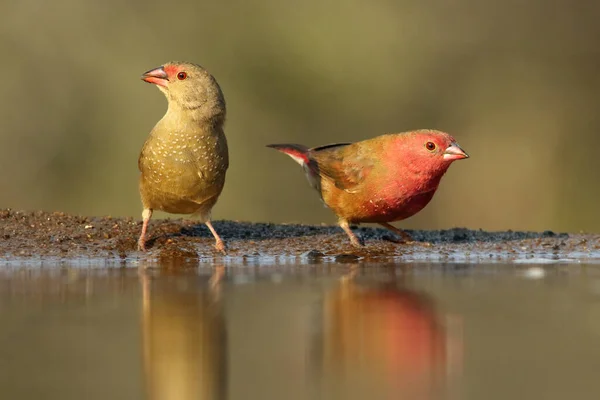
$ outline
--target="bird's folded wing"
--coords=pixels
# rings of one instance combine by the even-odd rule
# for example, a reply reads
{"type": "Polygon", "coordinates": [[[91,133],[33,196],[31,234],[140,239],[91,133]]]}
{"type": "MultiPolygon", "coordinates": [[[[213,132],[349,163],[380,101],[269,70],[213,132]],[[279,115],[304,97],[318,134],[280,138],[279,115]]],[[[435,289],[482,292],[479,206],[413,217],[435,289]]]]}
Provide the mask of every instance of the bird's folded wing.
{"type": "Polygon", "coordinates": [[[145,154],[145,153],[148,141],[146,141],[143,146],[139,156],[138,159],[138,168],[141,173],[144,170],[145,154]]]}
{"type": "Polygon", "coordinates": [[[355,152],[354,151],[350,157],[345,150],[351,143],[344,143],[340,144],[332,144],[311,149],[309,153],[310,158],[314,161],[316,171],[322,178],[330,180],[336,187],[349,193],[354,193],[360,190],[361,185],[372,169],[374,164],[372,159],[367,155],[355,152]]]}

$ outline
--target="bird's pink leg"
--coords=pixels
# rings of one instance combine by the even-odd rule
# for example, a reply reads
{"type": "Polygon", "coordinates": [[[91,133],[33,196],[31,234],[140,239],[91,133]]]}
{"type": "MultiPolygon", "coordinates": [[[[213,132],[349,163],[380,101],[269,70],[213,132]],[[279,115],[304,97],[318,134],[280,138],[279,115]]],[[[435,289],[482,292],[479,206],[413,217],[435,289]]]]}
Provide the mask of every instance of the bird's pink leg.
{"type": "Polygon", "coordinates": [[[413,242],[413,238],[407,233],[404,231],[388,223],[383,222],[378,224],[403,238],[401,239],[404,241],[403,242],[408,244],[413,242]]]}
{"type": "Polygon", "coordinates": [[[218,234],[212,225],[211,221],[209,220],[205,222],[206,226],[208,227],[215,239],[216,240],[215,245],[216,250],[224,254],[226,254],[225,249],[225,245],[223,241],[218,234]]]}
{"type": "Polygon", "coordinates": [[[413,238],[407,233],[400,229],[395,227],[392,225],[388,223],[379,223],[380,225],[389,230],[401,236],[402,237],[401,241],[397,241],[400,243],[407,244],[414,244],[418,243],[418,244],[423,246],[430,247],[432,246],[432,244],[428,242],[415,242],[413,238]]]}
{"type": "Polygon", "coordinates": [[[152,213],[152,209],[144,209],[142,213],[143,223],[141,234],[138,240],[138,250],[144,251],[146,250],[145,245],[145,236],[146,234],[149,221],[151,219],[152,213]]]}
{"type": "Polygon", "coordinates": [[[353,246],[357,247],[361,247],[363,246],[360,241],[350,228],[348,221],[344,220],[339,220],[339,225],[344,231],[348,236],[353,246]]]}

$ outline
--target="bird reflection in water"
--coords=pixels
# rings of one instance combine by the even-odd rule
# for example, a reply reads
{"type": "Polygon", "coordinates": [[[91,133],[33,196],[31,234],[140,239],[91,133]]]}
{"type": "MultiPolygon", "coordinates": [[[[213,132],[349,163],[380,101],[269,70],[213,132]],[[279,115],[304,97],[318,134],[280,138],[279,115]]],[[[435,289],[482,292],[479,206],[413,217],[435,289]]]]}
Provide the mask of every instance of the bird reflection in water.
{"type": "Polygon", "coordinates": [[[143,341],[143,359],[145,384],[148,399],[165,400],[220,400],[226,398],[227,378],[227,353],[226,330],[219,297],[219,282],[224,267],[218,267],[208,283],[205,278],[191,274],[162,271],[159,279],[154,280],[147,270],[140,273],[143,295],[142,329],[143,341]]]}
{"type": "Polygon", "coordinates": [[[440,398],[441,394],[451,392],[461,366],[462,343],[460,318],[451,318],[438,314],[431,298],[424,294],[398,286],[397,282],[372,286],[360,285],[355,281],[356,268],[332,290],[326,294],[323,303],[322,325],[315,337],[316,341],[312,374],[325,398],[332,399],[342,398],[346,400],[371,398],[386,399],[397,399],[401,398],[422,399],[440,398]]]}

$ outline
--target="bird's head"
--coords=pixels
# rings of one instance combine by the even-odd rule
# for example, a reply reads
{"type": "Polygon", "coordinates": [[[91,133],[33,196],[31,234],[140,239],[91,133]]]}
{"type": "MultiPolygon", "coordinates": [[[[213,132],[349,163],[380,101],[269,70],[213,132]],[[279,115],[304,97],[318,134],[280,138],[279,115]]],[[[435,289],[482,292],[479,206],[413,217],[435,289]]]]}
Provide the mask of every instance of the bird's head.
{"type": "Polygon", "coordinates": [[[397,142],[400,147],[399,151],[402,155],[402,159],[408,163],[413,168],[422,172],[429,171],[433,172],[438,171],[445,171],[453,161],[469,158],[469,155],[463,150],[452,136],[444,132],[433,130],[421,130],[397,135],[397,142]]]}
{"type": "Polygon", "coordinates": [[[216,116],[222,116],[224,119],[226,106],[223,94],[215,78],[202,67],[196,64],[184,62],[169,62],[159,67],[151,70],[144,73],[141,78],[146,82],[154,84],[164,93],[168,100],[170,107],[192,112],[196,114],[212,118],[216,116]]]}

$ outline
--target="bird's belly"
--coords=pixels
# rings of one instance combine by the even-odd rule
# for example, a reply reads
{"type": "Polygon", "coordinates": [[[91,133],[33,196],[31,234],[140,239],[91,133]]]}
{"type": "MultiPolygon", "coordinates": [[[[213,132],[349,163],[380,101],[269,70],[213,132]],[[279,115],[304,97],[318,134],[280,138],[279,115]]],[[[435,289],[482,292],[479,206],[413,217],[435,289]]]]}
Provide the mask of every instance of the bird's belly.
{"type": "Polygon", "coordinates": [[[179,198],[170,194],[166,193],[155,193],[153,199],[153,205],[152,209],[155,209],[174,214],[192,214],[197,212],[201,206],[199,203],[179,198]]]}
{"type": "Polygon", "coordinates": [[[223,188],[225,177],[225,170],[202,170],[194,168],[182,169],[170,169],[143,171],[140,180],[140,191],[145,208],[146,207],[176,214],[190,214],[200,212],[207,207],[212,208],[223,188]]]}
{"type": "Polygon", "coordinates": [[[399,221],[411,217],[423,209],[431,200],[436,190],[427,192],[408,197],[387,199],[383,199],[371,198],[365,201],[356,203],[354,207],[347,207],[348,210],[352,210],[351,215],[345,215],[350,222],[366,222],[364,223],[390,222],[399,221]]]}

